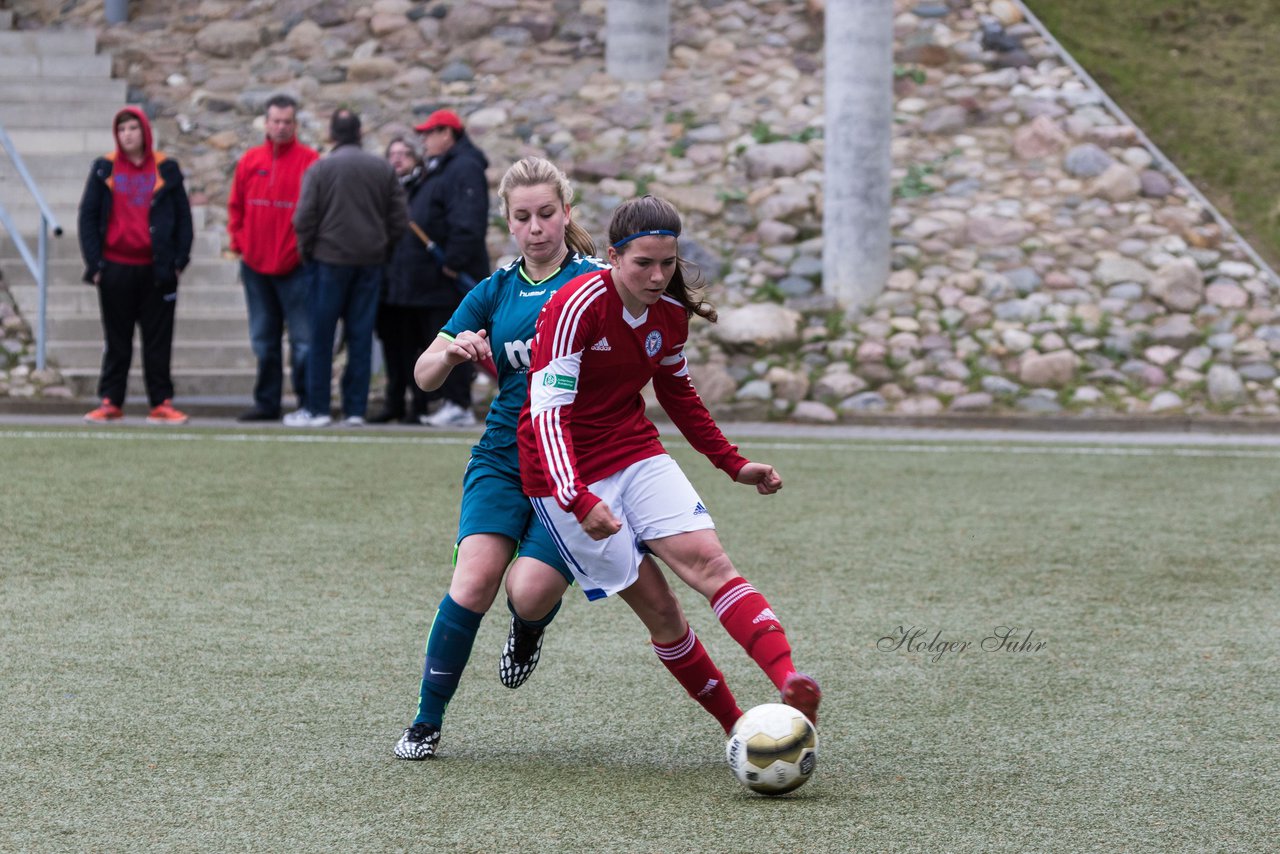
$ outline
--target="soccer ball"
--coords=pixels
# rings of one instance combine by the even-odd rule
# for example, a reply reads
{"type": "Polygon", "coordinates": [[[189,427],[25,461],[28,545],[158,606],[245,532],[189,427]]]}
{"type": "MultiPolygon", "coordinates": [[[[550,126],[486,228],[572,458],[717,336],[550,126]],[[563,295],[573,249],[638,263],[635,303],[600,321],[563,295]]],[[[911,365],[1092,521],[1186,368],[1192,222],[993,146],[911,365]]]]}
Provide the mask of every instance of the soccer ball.
{"type": "Polygon", "coordinates": [[[726,748],[729,767],[738,781],[752,791],[767,795],[779,795],[795,790],[806,782],[812,774],[816,765],[818,739],[814,726],[802,713],[790,706],[777,703],[758,705],[746,712],[733,727],[726,748]]]}

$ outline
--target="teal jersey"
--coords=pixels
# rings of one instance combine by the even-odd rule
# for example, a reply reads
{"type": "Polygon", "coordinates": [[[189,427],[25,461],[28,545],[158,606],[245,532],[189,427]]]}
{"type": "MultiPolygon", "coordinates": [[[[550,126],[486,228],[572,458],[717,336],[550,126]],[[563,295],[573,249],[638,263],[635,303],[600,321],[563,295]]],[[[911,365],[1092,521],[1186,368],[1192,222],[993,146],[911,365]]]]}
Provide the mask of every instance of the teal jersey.
{"type": "Polygon", "coordinates": [[[498,393],[491,405],[486,420],[486,431],[480,442],[481,447],[496,448],[515,445],[517,420],[527,396],[527,373],[537,317],[544,304],[563,285],[580,275],[609,268],[607,264],[598,258],[574,253],[566,261],[561,270],[550,278],[535,284],[524,275],[521,258],[498,270],[471,290],[440,333],[452,338],[464,331],[487,330],[498,375],[498,393]]]}

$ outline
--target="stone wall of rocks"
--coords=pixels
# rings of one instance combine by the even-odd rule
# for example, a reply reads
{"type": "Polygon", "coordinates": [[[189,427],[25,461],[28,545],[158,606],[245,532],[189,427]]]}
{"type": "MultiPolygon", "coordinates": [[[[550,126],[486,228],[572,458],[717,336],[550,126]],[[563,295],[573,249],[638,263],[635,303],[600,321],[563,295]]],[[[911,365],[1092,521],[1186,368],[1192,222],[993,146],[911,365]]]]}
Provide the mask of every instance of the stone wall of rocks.
{"type": "MultiPolygon", "coordinates": [[[[522,154],[547,155],[568,170],[581,193],[576,215],[600,238],[613,205],[641,191],[666,195],[686,213],[684,251],[705,273],[721,322],[697,325],[691,349],[700,391],[722,413],[826,422],[877,412],[924,415],[946,412],[1280,414],[1276,355],[1280,350],[1277,283],[1249,263],[1234,235],[1227,235],[1041,38],[1009,0],[895,1],[894,270],[881,297],[847,313],[822,294],[822,0],[672,0],[671,66],[659,81],[627,85],[603,74],[605,0],[375,0],[367,5],[336,0],[212,0],[180,5],[144,0],[132,3],[132,23],[102,30],[101,44],[156,119],[160,140],[184,165],[194,198],[219,225],[235,159],[261,136],[261,105],[275,91],[291,92],[303,102],[304,138],[318,144],[332,108],[354,106],[378,146],[440,106],[457,109],[492,162],[491,183],[522,154]]],[[[101,26],[101,1],[19,2],[19,21],[101,26]]],[[[495,258],[513,250],[497,219],[490,238],[495,258]]]]}

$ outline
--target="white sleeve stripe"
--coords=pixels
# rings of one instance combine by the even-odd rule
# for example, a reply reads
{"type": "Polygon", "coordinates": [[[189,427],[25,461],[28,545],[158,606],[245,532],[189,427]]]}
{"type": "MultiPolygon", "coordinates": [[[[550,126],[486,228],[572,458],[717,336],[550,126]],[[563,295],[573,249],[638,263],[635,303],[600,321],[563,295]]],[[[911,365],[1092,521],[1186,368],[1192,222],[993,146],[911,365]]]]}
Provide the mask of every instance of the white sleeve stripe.
{"type": "Polygon", "coordinates": [[[568,506],[576,496],[572,466],[569,465],[567,449],[564,445],[559,423],[559,408],[557,407],[535,417],[535,424],[539,441],[553,485],[555,498],[563,506],[568,506]]]}
{"type": "MultiPolygon", "coordinates": [[[[576,396],[576,387],[566,400],[563,394],[531,394],[531,412],[533,416],[538,444],[547,467],[557,501],[563,506],[569,506],[577,496],[574,468],[565,442],[560,420],[560,408],[576,396]]],[[[567,368],[571,362],[573,370],[567,373],[577,381],[580,377],[580,353],[576,354],[571,350],[581,316],[594,300],[605,294],[605,284],[599,275],[569,297],[550,337],[551,348],[546,368],[556,372],[562,364],[567,368]]]]}
{"type": "Polygon", "coordinates": [[[667,366],[679,364],[685,360],[683,354],[678,353],[660,360],[661,365],[667,366]]]}
{"type": "Polygon", "coordinates": [[[593,282],[580,290],[569,299],[554,331],[551,353],[551,360],[566,355],[571,351],[581,315],[597,296],[603,293],[602,282],[593,282]]]}
{"type": "Polygon", "coordinates": [[[577,397],[577,383],[581,373],[581,351],[568,357],[554,360],[530,375],[529,402],[531,414],[537,414],[555,407],[572,404],[577,397]],[[563,378],[571,380],[570,384],[560,384],[563,378]]]}
{"type": "Polygon", "coordinates": [[[558,457],[560,464],[561,474],[564,484],[562,490],[563,502],[566,507],[579,496],[575,484],[577,474],[564,439],[564,435],[561,420],[561,411],[558,407],[553,414],[553,425],[558,457]]]}
{"type": "Polygon", "coordinates": [[[559,417],[561,409],[557,408],[550,411],[542,422],[546,435],[549,467],[556,485],[557,499],[562,505],[568,505],[576,496],[574,485],[574,473],[568,459],[568,452],[564,442],[559,417]]]}
{"type": "Polygon", "coordinates": [[[570,297],[555,327],[550,356],[552,360],[570,354],[578,325],[585,310],[594,300],[605,293],[603,280],[598,277],[570,297]]]}
{"type": "Polygon", "coordinates": [[[540,450],[544,459],[547,463],[547,471],[552,481],[553,493],[559,503],[563,492],[555,457],[554,447],[549,437],[548,424],[552,417],[555,409],[534,416],[534,422],[540,450]]]}

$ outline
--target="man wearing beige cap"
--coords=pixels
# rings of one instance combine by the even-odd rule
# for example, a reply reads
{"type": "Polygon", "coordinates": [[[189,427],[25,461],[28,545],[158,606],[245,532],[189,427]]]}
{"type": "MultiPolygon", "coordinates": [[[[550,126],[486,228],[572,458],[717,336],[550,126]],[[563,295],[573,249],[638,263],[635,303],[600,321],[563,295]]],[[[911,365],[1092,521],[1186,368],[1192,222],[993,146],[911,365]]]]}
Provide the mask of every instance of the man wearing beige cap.
{"type": "MultiPolygon", "coordinates": [[[[411,220],[430,243],[423,242],[421,264],[428,269],[431,338],[445,325],[469,288],[490,274],[490,265],[485,238],[489,213],[489,196],[485,172],[488,158],[471,142],[458,115],[450,110],[437,110],[414,129],[422,136],[427,175],[420,191],[413,197],[409,212],[411,220]]],[[[423,417],[423,423],[435,427],[466,427],[476,423],[471,408],[470,386],[474,378],[474,366],[468,363],[455,368],[437,394],[445,399],[436,413],[423,417]]]]}

